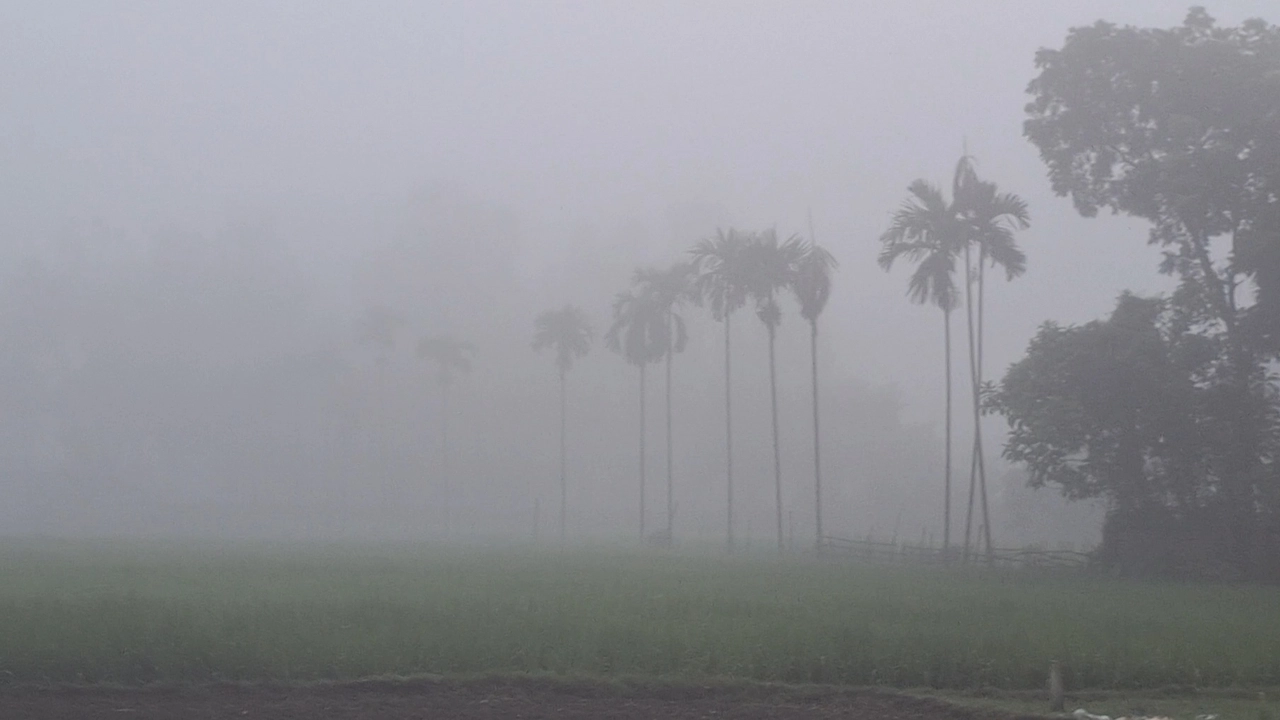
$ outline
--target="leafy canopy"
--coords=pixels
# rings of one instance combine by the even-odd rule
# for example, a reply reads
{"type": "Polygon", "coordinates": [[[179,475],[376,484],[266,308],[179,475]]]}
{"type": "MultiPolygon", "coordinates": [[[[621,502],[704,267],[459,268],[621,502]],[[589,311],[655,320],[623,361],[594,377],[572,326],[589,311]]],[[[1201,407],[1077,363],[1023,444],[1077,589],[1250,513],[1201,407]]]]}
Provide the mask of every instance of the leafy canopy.
{"type": "Polygon", "coordinates": [[[535,351],[551,348],[556,352],[556,366],[562,372],[567,372],[572,366],[574,360],[583,357],[588,353],[594,333],[589,322],[580,309],[572,305],[566,305],[562,309],[544,311],[535,318],[535,333],[532,346],[535,351]]]}
{"type": "Polygon", "coordinates": [[[1211,319],[1233,331],[1238,321],[1248,322],[1256,338],[1274,350],[1280,346],[1280,28],[1252,19],[1237,27],[1221,27],[1201,8],[1193,8],[1181,26],[1166,29],[1123,27],[1104,22],[1071,30],[1062,49],[1039,50],[1035,62],[1041,73],[1030,83],[1025,134],[1039,149],[1056,193],[1070,196],[1081,215],[1093,216],[1102,208],[1151,221],[1150,242],[1166,248],[1162,271],[1182,278],[1184,296],[1199,298],[1211,319]],[[1239,312],[1237,290],[1243,280],[1254,281],[1256,305],[1248,312],[1239,312]],[[1219,237],[1229,243],[1224,252],[1211,252],[1209,243],[1219,237]]]}

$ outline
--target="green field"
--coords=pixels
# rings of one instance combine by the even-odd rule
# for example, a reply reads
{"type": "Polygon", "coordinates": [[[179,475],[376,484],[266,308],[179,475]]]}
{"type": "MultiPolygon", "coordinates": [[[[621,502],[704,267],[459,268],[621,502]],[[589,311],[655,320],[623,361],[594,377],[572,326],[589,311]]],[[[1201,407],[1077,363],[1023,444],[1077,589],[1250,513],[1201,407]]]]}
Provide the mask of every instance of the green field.
{"type": "Polygon", "coordinates": [[[547,673],[581,676],[638,676],[687,679],[726,678],[805,683],[950,688],[1041,689],[1050,659],[1062,661],[1069,688],[1255,687],[1280,685],[1280,590],[1273,588],[1147,584],[1064,576],[1056,578],[862,567],[843,564],[616,551],[503,550],[442,551],[378,548],[193,547],[162,549],[159,545],[10,542],[0,546],[0,682],[178,682],[220,680],[299,681],[421,674],[547,673]]]}

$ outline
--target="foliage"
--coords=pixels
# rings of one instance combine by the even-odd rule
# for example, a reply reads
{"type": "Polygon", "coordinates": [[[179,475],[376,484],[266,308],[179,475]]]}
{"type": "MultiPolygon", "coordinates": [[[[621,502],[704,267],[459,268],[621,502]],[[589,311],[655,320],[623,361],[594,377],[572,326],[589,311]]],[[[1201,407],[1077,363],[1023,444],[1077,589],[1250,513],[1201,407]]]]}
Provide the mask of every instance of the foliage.
{"type": "Polygon", "coordinates": [[[1256,338],[1275,351],[1280,321],[1280,204],[1280,28],[1254,19],[1234,28],[1217,26],[1202,8],[1193,8],[1181,26],[1167,29],[1122,27],[1103,22],[1071,30],[1062,49],[1041,49],[1035,61],[1041,73],[1028,86],[1035,99],[1027,106],[1026,135],[1039,149],[1056,193],[1071,196],[1081,214],[1092,217],[1101,207],[1151,221],[1150,242],[1166,249],[1162,271],[1180,277],[1184,294],[1203,303],[1204,321],[1230,329],[1247,316],[1256,338]],[[1241,313],[1237,293],[1246,279],[1256,282],[1258,303],[1252,312],[1241,313]],[[1230,243],[1224,261],[1209,248],[1218,237],[1230,243]]]}
{"type": "Polygon", "coordinates": [[[438,372],[437,379],[440,385],[447,386],[452,384],[455,373],[466,373],[471,371],[474,346],[470,343],[448,335],[426,336],[420,340],[417,350],[419,357],[436,363],[438,372]]]}
{"type": "Polygon", "coordinates": [[[1014,240],[1014,232],[1029,227],[1029,212],[1026,202],[1015,194],[999,192],[995,183],[979,179],[973,168],[971,158],[965,156],[958,162],[956,176],[954,208],[961,226],[959,239],[961,243],[977,247],[983,259],[1004,270],[1009,280],[1025,273],[1026,257],[1014,240]]]}
{"type": "Polygon", "coordinates": [[[697,289],[695,267],[689,263],[677,263],[666,269],[642,268],[635,271],[632,282],[641,306],[649,308],[658,315],[660,322],[653,328],[657,331],[653,338],[660,355],[683,352],[688,340],[686,320],[680,311],[687,306],[699,303],[701,299],[697,289]]]}
{"type": "Polygon", "coordinates": [[[916,263],[916,268],[908,281],[908,297],[917,304],[931,303],[946,311],[954,309],[960,302],[954,278],[961,231],[953,203],[947,201],[938,187],[923,180],[915,180],[908,189],[912,196],[895,212],[890,228],[881,236],[882,248],[878,260],[882,268],[889,271],[898,260],[916,263]]]}
{"type": "Polygon", "coordinates": [[[1026,256],[1017,246],[1012,233],[1030,226],[1026,202],[1016,195],[999,192],[995,183],[978,179],[969,156],[959,159],[953,178],[952,200],[948,201],[940,188],[922,179],[914,181],[908,188],[911,195],[894,214],[890,227],[881,237],[882,247],[878,262],[887,271],[900,259],[917,264],[908,282],[908,296],[918,304],[933,304],[947,311],[959,306],[959,295],[954,278],[957,258],[975,244],[993,265],[1004,268],[1009,279],[1025,273],[1026,256]]]}
{"type": "Polygon", "coordinates": [[[663,341],[666,335],[664,316],[649,298],[637,294],[633,291],[624,291],[615,297],[612,314],[613,320],[604,338],[607,348],[621,355],[628,363],[638,366],[642,366],[659,361],[664,353],[663,341]]]}
{"type": "MultiPolygon", "coordinates": [[[[1179,464],[1182,484],[1209,495],[1224,514],[1217,532],[1228,540],[1233,561],[1256,572],[1260,527],[1280,517],[1280,478],[1276,471],[1280,448],[1275,391],[1267,362],[1280,348],[1280,188],[1280,28],[1253,19],[1235,28],[1219,27],[1202,8],[1193,8],[1181,26],[1167,29],[1122,27],[1103,22],[1071,30],[1062,49],[1039,51],[1024,134],[1039,148],[1056,193],[1071,196],[1079,213],[1089,217],[1104,208],[1150,221],[1149,242],[1164,249],[1160,271],[1180,279],[1164,317],[1166,353],[1178,371],[1162,391],[1178,399],[1186,383],[1193,386],[1195,432],[1185,437],[1199,461],[1179,464]],[[1251,305],[1245,296],[1250,284],[1255,288],[1251,305]]],[[[1101,328],[1074,334],[1053,351],[1046,340],[1038,349],[1044,365],[1053,352],[1074,352],[1101,328]]],[[[1139,429],[1151,418],[1093,417],[1124,425],[1126,437],[1146,437],[1152,431],[1139,429]]],[[[1134,369],[1113,363],[1098,370],[1114,380],[1134,369]]],[[[1156,392],[1144,386],[1123,388],[1129,392],[1156,392]]],[[[1074,444],[1065,435],[1054,442],[1064,447],[1074,444]]],[[[1104,426],[1085,427],[1096,436],[1104,426]]]]}
{"type": "Polygon", "coordinates": [[[559,310],[549,310],[539,314],[535,320],[535,334],[532,347],[536,351],[551,348],[556,352],[556,366],[562,372],[567,372],[572,366],[575,359],[583,357],[588,353],[594,333],[589,322],[580,309],[571,305],[567,305],[559,310]]]}
{"type": "Polygon", "coordinates": [[[775,228],[771,228],[753,236],[743,250],[743,277],[747,297],[755,301],[758,318],[769,328],[774,330],[781,321],[781,311],[775,296],[777,291],[790,287],[794,281],[798,265],[806,251],[806,244],[800,236],[794,235],[780,241],[775,228]]]}
{"type": "Polygon", "coordinates": [[[388,353],[394,350],[399,335],[407,325],[407,321],[396,312],[384,306],[372,306],[366,310],[359,320],[357,328],[357,343],[363,346],[374,348],[381,353],[388,353]]]}
{"type": "Polygon", "coordinates": [[[1179,337],[1167,324],[1167,302],[1158,298],[1142,298],[1125,293],[1108,319],[1071,328],[1047,322],[1030,343],[1026,357],[1009,368],[1000,387],[987,398],[989,408],[1005,415],[1011,430],[1004,457],[1029,467],[1032,485],[1056,484],[1068,498],[1106,497],[1122,510],[1133,511],[1144,507],[1174,505],[1184,510],[1198,508],[1209,489],[1196,482],[1203,448],[1197,425],[1198,390],[1193,379],[1206,358],[1195,350],[1197,336],[1179,337]]]}
{"type": "Polygon", "coordinates": [[[732,228],[727,231],[719,228],[716,237],[700,240],[690,251],[697,274],[696,284],[698,292],[708,303],[714,319],[721,321],[745,305],[748,298],[749,286],[746,263],[747,259],[746,249],[752,238],[750,234],[732,228]]]}
{"type": "Polygon", "coordinates": [[[810,242],[797,262],[790,286],[800,305],[801,316],[811,324],[815,324],[819,315],[823,312],[830,297],[832,272],[838,265],[833,255],[823,247],[810,242]]]}

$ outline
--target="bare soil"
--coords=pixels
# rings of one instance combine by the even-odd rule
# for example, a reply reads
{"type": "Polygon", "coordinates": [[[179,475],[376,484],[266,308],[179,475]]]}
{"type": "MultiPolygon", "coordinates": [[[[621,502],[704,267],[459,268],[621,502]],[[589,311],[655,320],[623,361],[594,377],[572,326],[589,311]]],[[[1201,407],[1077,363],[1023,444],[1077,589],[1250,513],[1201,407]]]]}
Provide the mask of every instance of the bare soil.
{"type": "Polygon", "coordinates": [[[865,718],[869,720],[1018,720],[1019,716],[956,706],[937,700],[871,690],[802,690],[759,686],[739,687],[624,687],[614,684],[570,683],[530,679],[483,681],[371,681],[355,683],[296,686],[223,685],[195,687],[130,689],[97,687],[9,688],[0,691],[0,718],[7,720],[233,720],[372,720],[376,719],[559,720],[670,720],[701,719],[732,720],[865,718]]]}

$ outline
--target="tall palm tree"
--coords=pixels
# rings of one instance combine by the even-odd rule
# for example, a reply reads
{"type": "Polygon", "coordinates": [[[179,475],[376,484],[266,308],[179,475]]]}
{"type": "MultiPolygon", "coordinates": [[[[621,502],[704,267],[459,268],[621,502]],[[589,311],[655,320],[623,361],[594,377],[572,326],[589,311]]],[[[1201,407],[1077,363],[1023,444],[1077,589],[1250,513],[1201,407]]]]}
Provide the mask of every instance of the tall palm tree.
{"type": "MultiPolygon", "coordinates": [[[[371,350],[374,356],[375,369],[374,388],[374,413],[368,432],[363,438],[366,467],[378,467],[378,460],[386,457],[389,447],[387,417],[385,410],[387,371],[400,339],[408,323],[397,311],[382,305],[376,305],[367,308],[357,321],[356,344],[371,350]]],[[[392,501],[390,487],[384,479],[381,485],[382,503],[389,508],[392,501]]]]}
{"type": "Polygon", "coordinates": [[[367,308],[357,323],[357,344],[373,349],[378,365],[385,365],[394,351],[401,333],[407,324],[404,318],[386,306],[378,305],[367,308]]]}
{"type": "Polygon", "coordinates": [[[678,263],[664,270],[654,269],[638,269],[633,276],[633,283],[639,298],[661,317],[659,346],[665,357],[665,393],[667,464],[667,516],[666,539],[671,540],[675,513],[674,486],[672,395],[672,369],[674,353],[683,352],[687,343],[687,325],[680,311],[690,304],[696,304],[700,299],[696,290],[694,267],[688,263],[678,263]]]}
{"type": "Polygon", "coordinates": [[[899,259],[917,264],[908,281],[907,293],[910,300],[918,304],[932,304],[942,310],[944,321],[945,410],[944,511],[943,556],[950,559],[952,481],[952,406],[951,313],[958,305],[958,291],[954,277],[958,252],[963,244],[964,234],[953,202],[948,202],[938,187],[920,178],[907,187],[910,195],[893,215],[890,228],[881,235],[882,248],[877,261],[887,272],[899,259]]]}
{"type": "Polygon", "coordinates": [[[1007,281],[1025,273],[1026,257],[1014,240],[1014,232],[1029,228],[1029,212],[1026,202],[1015,194],[1000,193],[995,183],[980,180],[974,170],[972,157],[965,155],[958,161],[954,183],[954,196],[959,219],[963,227],[966,274],[966,308],[970,345],[970,359],[974,420],[974,441],[965,534],[965,549],[967,554],[970,542],[975,486],[975,480],[980,497],[983,522],[983,538],[988,556],[992,551],[991,529],[981,428],[981,391],[983,375],[985,269],[989,261],[993,268],[1004,269],[1007,281]],[[972,263],[971,246],[977,246],[977,263],[972,263]],[[972,288],[976,282],[977,287],[975,328],[975,300],[972,288]]]}
{"type": "Polygon", "coordinates": [[[815,518],[815,550],[821,551],[823,538],[822,521],[822,491],[818,369],[817,356],[818,318],[825,308],[830,296],[832,271],[838,265],[833,255],[812,240],[812,223],[810,223],[810,239],[797,263],[791,287],[799,302],[801,315],[810,324],[811,370],[813,403],[815,518]]]}
{"type": "Polygon", "coordinates": [[[562,309],[545,311],[536,317],[533,350],[554,349],[560,384],[560,535],[562,543],[566,535],[567,509],[567,454],[566,431],[567,400],[566,377],[575,359],[583,357],[588,353],[594,334],[590,324],[580,309],[571,305],[566,305],[562,309]]]}
{"type": "Polygon", "coordinates": [[[452,485],[448,426],[449,406],[449,390],[457,373],[467,373],[471,372],[474,345],[449,335],[426,336],[420,340],[417,348],[418,356],[436,366],[440,400],[440,447],[441,473],[444,489],[444,510],[446,533],[451,532],[451,515],[452,485]]]}
{"type": "Polygon", "coordinates": [[[774,228],[756,235],[743,251],[744,273],[748,296],[755,301],[758,316],[768,331],[772,429],[774,454],[776,527],[779,551],[785,550],[782,505],[782,488],[776,381],[776,330],[782,318],[776,295],[778,291],[791,286],[798,261],[804,255],[804,244],[801,238],[793,235],[781,243],[774,228]]]}
{"type": "Polygon", "coordinates": [[[620,354],[628,363],[638,367],[639,373],[639,532],[642,541],[645,536],[646,478],[646,369],[648,364],[659,361],[663,354],[662,344],[664,317],[644,298],[630,291],[617,294],[613,306],[613,321],[605,336],[606,347],[620,354]]]}
{"type": "Polygon", "coordinates": [[[696,287],[699,293],[709,304],[714,319],[724,324],[725,421],[726,425],[727,549],[732,552],[734,544],[733,497],[734,493],[731,388],[731,319],[734,312],[742,308],[746,303],[748,290],[745,274],[744,249],[750,240],[749,236],[734,229],[718,230],[716,237],[702,240],[690,251],[697,271],[696,287]]]}

